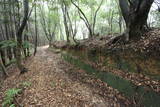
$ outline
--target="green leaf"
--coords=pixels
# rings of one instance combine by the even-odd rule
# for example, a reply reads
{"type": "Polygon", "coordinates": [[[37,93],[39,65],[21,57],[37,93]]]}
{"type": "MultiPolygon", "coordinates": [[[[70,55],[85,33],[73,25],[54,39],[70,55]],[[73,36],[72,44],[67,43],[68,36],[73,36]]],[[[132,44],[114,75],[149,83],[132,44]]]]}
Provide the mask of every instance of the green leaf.
{"type": "Polygon", "coordinates": [[[4,100],[3,104],[2,102],[2,107],[5,107],[9,105],[9,107],[16,107],[14,106],[16,105],[12,104],[15,96],[20,92],[21,92],[21,89],[17,89],[13,88],[8,90],[7,89],[6,94],[4,100]]]}

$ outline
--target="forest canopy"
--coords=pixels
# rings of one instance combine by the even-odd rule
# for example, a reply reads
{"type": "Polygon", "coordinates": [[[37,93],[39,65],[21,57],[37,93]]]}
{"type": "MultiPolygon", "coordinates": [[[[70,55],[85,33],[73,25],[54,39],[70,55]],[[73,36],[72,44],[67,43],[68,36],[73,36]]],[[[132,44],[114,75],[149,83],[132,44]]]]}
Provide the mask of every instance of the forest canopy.
{"type": "Polygon", "coordinates": [[[47,44],[51,45],[55,41],[62,41],[64,40],[71,44],[75,44],[79,43],[79,40],[90,38],[93,38],[99,36],[119,34],[123,34],[127,42],[131,38],[138,38],[134,35],[140,35],[149,28],[156,27],[160,27],[160,19],[159,14],[160,6],[159,0],[97,0],[38,0],[0,0],[0,7],[1,10],[0,15],[0,27],[1,37],[0,35],[1,54],[2,60],[5,66],[9,62],[4,58],[5,50],[8,55],[6,56],[10,61],[15,58],[17,59],[17,63],[22,72],[26,70],[21,63],[21,52],[23,52],[25,57],[30,55],[30,47],[34,48],[34,53],[35,55],[38,46],[46,45],[47,44]]]}

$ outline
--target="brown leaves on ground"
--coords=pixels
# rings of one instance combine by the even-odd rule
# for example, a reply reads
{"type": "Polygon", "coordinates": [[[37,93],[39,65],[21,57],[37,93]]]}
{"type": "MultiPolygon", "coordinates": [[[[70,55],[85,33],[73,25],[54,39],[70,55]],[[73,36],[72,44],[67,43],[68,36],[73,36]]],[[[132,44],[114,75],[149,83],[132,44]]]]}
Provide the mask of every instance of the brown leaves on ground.
{"type": "Polygon", "coordinates": [[[123,40],[123,36],[121,35],[116,34],[101,36],[103,37],[95,37],[87,39],[81,40],[80,40],[78,45],[75,46],[69,45],[65,42],[63,41],[56,42],[52,44],[52,47],[63,49],[69,48],[74,49],[84,49],[89,50],[96,49],[98,51],[110,50],[119,49],[132,49],[136,51],[146,53],[153,54],[155,56],[160,58],[160,29],[156,29],[154,28],[149,31],[145,33],[141,36],[140,40],[131,40],[127,43],[123,40]],[[116,38],[116,42],[114,44],[113,40],[114,42],[116,38]]]}
{"type": "Polygon", "coordinates": [[[18,70],[12,69],[14,72],[11,73],[9,77],[5,80],[4,81],[2,86],[0,89],[0,103],[1,105],[5,94],[5,91],[10,88],[21,88],[21,84],[25,82],[27,82],[31,83],[31,86],[22,90],[24,91],[18,96],[17,97],[18,102],[25,107],[31,107],[29,106],[36,107],[67,107],[71,106],[78,107],[108,107],[115,106],[113,107],[128,106],[132,104],[132,103],[120,93],[116,90],[99,80],[93,77],[87,75],[84,71],[80,70],[65,62],[61,59],[61,56],[62,55],[47,51],[47,47],[42,47],[44,48],[39,48],[39,50],[36,56],[31,58],[27,61],[25,62],[26,66],[29,70],[30,71],[20,76],[18,70]]]}
{"type": "MultiPolygon", "coordinates": [[[[79,46],[80,47],[84,48],[87,51],[92,51],[93,48],[93,52],[108,52],[105,50],[114,50],[114,48],[118,48],[120,50],[128,49],[132,49],[141,53],[144,53],[150,56],[148,56],[149,58],[152,54],[156,59],[160,58],[160,29],[151,29],[150,31],[142,35],[141,39],[136,41],[131,41],[127,44],[123,44],[119,43],[115,44],[107,44],[111,42],[110,41],[114,40],[115,36],[116,35],[109,35],[101,37],[96,37],[84,40],[81,40],[79,46]]],[[[150,78],[146,76],[134,73],[130,73],[118,70],[109,70],[110,71],[126,79],[131,81],[135,84],[137,85],[141,85],[149,87],[155,91],[158,92],[160,92],[160,81],[157,81],[150,78]]],[[[108,71],[108,68],[100,66],[99,69],[108,71]]],[[[93,67],[97,66],[96,64],[92,63],[91,65],[95,66],[93,67]]],[[[75,50],[77,47],[78,46],[75,46],[75,50]]],[[[74,47],[72,46],[71,46],[72,48],[74,47]]],[[[101,64],[100,62],[99,64],[101,64]]],[[[55,44],[56,46],[56,43],[55,44]]]]}
{"type": "MultiPolygon", "coordinates": [[[[155,52],[153,53],[160,53],[160,29],[152,29],[152,30],[143,35],[140,40],[132,44],[133,48],[137,49],[143,52],[151,53],[155,52]]],[[[160,56],[159,54],[155,54],[158,55],[160,56]]]]}

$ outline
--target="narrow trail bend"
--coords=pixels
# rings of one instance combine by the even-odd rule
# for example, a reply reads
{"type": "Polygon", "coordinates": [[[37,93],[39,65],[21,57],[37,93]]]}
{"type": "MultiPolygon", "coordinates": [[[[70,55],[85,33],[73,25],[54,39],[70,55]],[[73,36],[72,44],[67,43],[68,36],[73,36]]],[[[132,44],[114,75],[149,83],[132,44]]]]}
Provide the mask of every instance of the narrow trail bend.
{"type": "Polygon", "coordinates": [[[87,75],[81,70],[77,68],[76,68],[62,60],[61,55],[61,54],[56,53],[49,51],[47,46],[43,47],[39,47],[38,52],[35,57],[29,58],[26,62],[26,66],[29,70],[30,71],[20,76],[18,70],[14,70],[14,73],[11,73],[9,77],[4,81],[3,86],[0,90],[0,106],[2,102],[4,97],[4,93],[7,89],[17,87],[19,87],[22,82],[30,82],[31,86],[25,89],[20,96],[17,97],[17,99],[22,106],[27,107],[80,107],[117,107],[129,105],[131,104],[129,100],[128,100],[116,90],[113,89],[99,80],[98,80],[87,75]]]}

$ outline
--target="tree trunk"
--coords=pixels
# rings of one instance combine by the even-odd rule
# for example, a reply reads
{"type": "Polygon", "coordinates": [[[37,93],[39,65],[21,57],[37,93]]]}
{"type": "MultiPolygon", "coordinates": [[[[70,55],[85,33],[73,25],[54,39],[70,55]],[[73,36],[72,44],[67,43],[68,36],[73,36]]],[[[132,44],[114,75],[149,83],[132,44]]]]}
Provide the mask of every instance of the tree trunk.
{"type": "MultiPolygon", "coordinates": [[[[27,55],[29,58],[30,54],[30,48],[29,47],[25,50],[27,50],[27,55]]],[[[28,42],[29,40],[29,39],[28,35],[26,35],[27,37],[26,38],[28,42]]]]}
{"type": "Polygon", "coordinates": [[[145,32],[146,28],[146,24],[149,12],[151,7],[154,0],[128,0],[130,1],[124,0],[119,0],[119,4],[121,9],[122,14],[124,18],[126,25],[127,28],[125,34],[126,32],[126,40],[128,41],[130,39],[140,39],[138,38],[142,35],[141,34],[145,32]]]}
{"type": "Polygon", "coordinates": [[[25,27],[27,23],[28,17],[29,3],[29,1],[28,0],[24,0],[23,2],[24,8],[24,17],[21,24],[19,30],[18,28],[17,36],[17,40],[16,55],[17,65],[21,73],[25,73],[27,70],[22,63],[21,55],[22,49],[22,35],[25,27]]]}
{"type": "Polygon", "coordinates": [[[0,57],[0,67],[2,70],[4,76],[7,77],[8,75],[8,73],[7,73],[4,65],[0,57]]]}
{"type": "MultiPolygon", "coordinates": [[[[82,19],[83,20],[89,32],[89,38],[92,38],[93,37],[93,33],[91,24],[89,22],[89,20],[88,20],[86,15],[85,14],[76,3],[73,2],[73,0],[71,0],[72,4],[78,9],[78,12],[81,20],[82,19]]],[[[94,20],[96,23],[96,17],[95,15],[95,20],[94,20]]],[[[97,16],[97,12],[98,12],[97,10],[96,14],[97,16]]],[[[99,9],[98,8],[98,10],[99,10],[99,9]]],[[[95,25],[94,24],[94,26],[95,26],[95,25]]]]}
{"type": "MultiPolygon", "coordinates": [[[[0,53],[2,61],[4,66],[6,65],[5,54],[5,49],[0,48],[0,53]]],[[[1,27],[1,31],[0,42],[6,39],[4,39],[4,34],[2,26],[0,26],[1,27]]],[[[1,44],[0,46],[1,48],[1,44]]]]}
{"type": "Polygon", "coordinates": [[[0,49],[1,59],[4,66],[6,65],[5,54],[4,50],[0,49]]]}
{"type": "Polygon", "coordinates": [[[94,15],[93,26],[92,31],[93,29],[93,35],[95,35],[95,28],[97,16],[98,12],[100,9],[103,3],[103,0],[101,0],[101,1],[97,9],[96,10],[94,15]]]}
{"type": "Polygon", "coordinates": [[[69,25],[68,24],[67,15],[68,9],[65,3],[63,2],[61,6],[63,15],[64,23],[65,30],[67,41],[67,43],[70,43],[70,38],[69,40],[70,36],[69,25]]]}
{"type": "MultiPolygon", "coordinates": [[[[37,8],[36,7],[37,7],[35,3],[35,43],[34,52],[34,57],[36,55],[37,51],[38,39],[38,35],[37,32],[38,34],[37,23],[37,8]]],[[[36,3],[36,0],[35,1],[36,3]]]]}

